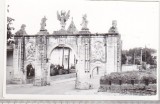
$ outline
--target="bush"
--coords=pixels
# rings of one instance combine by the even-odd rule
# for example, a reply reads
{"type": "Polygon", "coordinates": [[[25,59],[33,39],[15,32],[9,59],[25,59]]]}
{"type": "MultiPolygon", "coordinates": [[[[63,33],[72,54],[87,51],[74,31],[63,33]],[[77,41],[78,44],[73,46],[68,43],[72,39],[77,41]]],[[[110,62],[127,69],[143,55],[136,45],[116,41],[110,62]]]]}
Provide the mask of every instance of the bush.
{"type": "Polygon", "coordinates": [[[156,76],[153,75],[153,74],[149,74],[147,75],[141,76],[140,83],[148,84],[146,83],[150,84],[148,83],[152,84],[155,84],[156,82],[156,76]]]}
{"type": "Polygon", "coordinates": [[[110,83],[119,85],[124,84],[132,84],[132,85],[140,83],[147,84],[148,81],[148,84],[152,84],[156,83],[156,74],[155,76],[152,72],[144,71],[139,72],[141,71],[129,71],[127,72],[115,72],[108,75],[102,76],[100,80],[100,84],[105,84],[110,85],[110,83]]]}
{"type": "Polygon", "coordinates": [[[142,95],[145,94],[155,95],[157,90],[156,87],[157,89],[156,81],[156,77],[155,73],[147,71],[129,71],[127,72],[115,72],[108,75],[102,76],[100,80],[100,87],[99,91],[108,91],[112,92],[121,93],[140,94],[142,95]]]}
{"type": "Polygon", "coordinates": [[[127,94],[142,95],[156,95],[157,89],[157,88],[156,84],[151,84],[147,86],[146,86],[143,84],[135,84],[134,86],[130,84],[117,85],[113,84],[114,85],[101,85],[98,91],[101,92],[107,92],[118,93],[127,94]]]}

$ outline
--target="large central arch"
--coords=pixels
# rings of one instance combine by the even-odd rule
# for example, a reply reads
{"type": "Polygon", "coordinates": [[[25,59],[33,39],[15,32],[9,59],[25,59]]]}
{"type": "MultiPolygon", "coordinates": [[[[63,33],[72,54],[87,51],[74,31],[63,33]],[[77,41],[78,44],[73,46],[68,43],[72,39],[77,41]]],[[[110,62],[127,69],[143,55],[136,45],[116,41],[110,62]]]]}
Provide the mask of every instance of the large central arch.
{"type": "Polygon", "coordinates": [[[77,49],[72,48],[72,46],[68,44],[61,44],[57,43],[57,44],[52,45],[54,46],[49,47],[49,49],[47,53],[48,55],[48,59],[52,58],[51,57],[51,55],[53,51],[57,46],[62,45],[65,47],[69,47],[73,52],[74,53],[77,60],[79,59],[78,54],[75,50],[77,49]]]}

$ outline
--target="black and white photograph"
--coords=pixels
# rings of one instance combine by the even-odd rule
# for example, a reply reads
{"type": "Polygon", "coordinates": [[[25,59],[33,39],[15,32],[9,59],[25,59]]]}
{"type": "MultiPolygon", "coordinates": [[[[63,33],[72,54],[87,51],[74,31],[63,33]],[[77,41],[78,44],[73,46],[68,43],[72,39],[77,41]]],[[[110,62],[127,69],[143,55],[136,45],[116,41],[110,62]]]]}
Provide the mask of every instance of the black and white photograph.
{"type": "Polygon", "coordinates": [[[112,100],[157,100],[159,95],[158,92],[158,76],[159,70],[157,61],[159,52],[158,48],[159,46],[159,2],[151,1],[146,2],[134,1],[111,1],[63,0],[7,0],[6,5],[6,55],[4,91],[4,97],[13,98],[25,98],[29,99],[30,97],[38,99],[73,99],[112,100]]]}

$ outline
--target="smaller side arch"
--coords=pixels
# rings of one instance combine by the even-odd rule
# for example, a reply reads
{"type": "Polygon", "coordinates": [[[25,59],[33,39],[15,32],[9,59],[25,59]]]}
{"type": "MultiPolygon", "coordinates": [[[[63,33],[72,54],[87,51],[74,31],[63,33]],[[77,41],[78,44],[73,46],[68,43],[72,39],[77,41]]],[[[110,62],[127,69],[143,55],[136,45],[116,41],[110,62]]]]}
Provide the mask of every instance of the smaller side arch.
{"type": "Polygon", "coordinates": [[[91,69],[90,74],[92,77],[97,76],[103,76],[105,73],[105,63],[99,62],[94,62],[96,63],[92,63],[91,66],[92,66],[91,69]]]}
{"type": "Polygon", "coordinates": [[[35,65],[33,61],[29,61],[25,63],[24,68],[24,76],[23,74],[24,78],[23,76],[25,83],[33,83],[36,73],[36,69],[35,65]],[[28,68],[32,68],[33,69],[28,69],[28,68]],[[29,76],[28,77],[28,75],[29,75],[29,76]]]}

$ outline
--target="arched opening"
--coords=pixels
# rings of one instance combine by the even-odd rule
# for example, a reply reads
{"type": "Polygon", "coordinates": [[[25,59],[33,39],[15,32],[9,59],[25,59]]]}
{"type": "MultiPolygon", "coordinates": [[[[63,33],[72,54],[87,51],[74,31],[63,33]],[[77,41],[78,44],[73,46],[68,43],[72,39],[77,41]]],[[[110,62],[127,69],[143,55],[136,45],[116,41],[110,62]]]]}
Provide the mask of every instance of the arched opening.
{"type": "Polygon", "coordinates": [[[105,71],[103,64],[102,66],[98,65],[95,65],[92,69],[91,74],[93,78],[96,77],[100,77],[104,75],[105,71]]]}
{"type": "Polygon", "coordinates": [[[93,67],[92,74],[93,77],[99,75],[99,73],[100,67],[98,66],[97,65],[94,69],[93,67]]]}
{"type": "Polygon", "coordinates": [[[50,76],[60,75],[64,74],[75,73],[76,71],[76,67],[77,59],[75,54],[72,48],[62,44],[61,44],[57,46],[52,50],[52,51],[50,55],[50,64],[51,62],[50,69],[50,76]]]}
{"type": "Polygon", "coordinates": [[[35,69],[31,63],[27,65],[26,68],[26,77],[27,81],[25,82],[29,83],[33,83],[33,82],[35,75],[35,69]]]}

